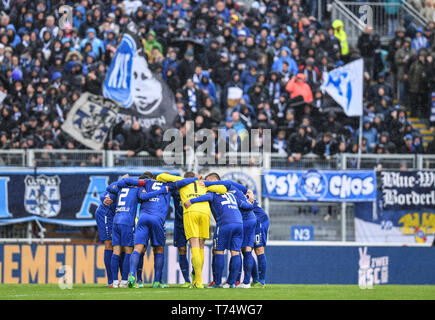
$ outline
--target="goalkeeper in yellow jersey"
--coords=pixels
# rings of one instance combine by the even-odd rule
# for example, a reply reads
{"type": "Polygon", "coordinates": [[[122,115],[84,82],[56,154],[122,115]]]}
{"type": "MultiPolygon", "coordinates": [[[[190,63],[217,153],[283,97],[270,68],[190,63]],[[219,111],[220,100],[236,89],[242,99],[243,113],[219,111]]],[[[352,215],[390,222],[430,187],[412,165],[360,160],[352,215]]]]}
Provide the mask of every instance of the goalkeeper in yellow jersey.
{"type": "MultiPolygon", "coordinates": [[[[183,221],[186,238],[189,242],[191,248],[193,268],[195,272],[195,279],[193,282],[192,287],[197,288],[204,288],[202,281],[202,270],[204,262],[204,240],[209,238],[210,219],[211,213],[209,202],[200,202],[191,205],[189,208],[183,207],[183,221]]],[[[194,182],[180,188],[179,191],[182,205],[187,201],[206,194],[209,191],[223,194],[227,192],[226,186],[218,185],[206,187],[199,181],[194,181],[194,182]]],[[[182,177],[172,175],[167,173],[163,173],[157,176],[156,180],[162,182],[174,182],[182,179],[182,177]]],[[[197,176],[192,172],[186,172],[183,178],[189,178],[197,176]]]]}

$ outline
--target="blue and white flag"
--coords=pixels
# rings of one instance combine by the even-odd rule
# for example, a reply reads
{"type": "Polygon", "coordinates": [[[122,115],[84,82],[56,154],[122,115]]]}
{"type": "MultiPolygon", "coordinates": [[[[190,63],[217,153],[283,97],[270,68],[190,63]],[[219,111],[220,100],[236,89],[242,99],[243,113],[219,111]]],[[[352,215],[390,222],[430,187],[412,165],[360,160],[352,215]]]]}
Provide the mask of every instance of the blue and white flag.
{"type": "Polygon", "coordinates": [[[113,58],[105,79],[103,86],[103,93],[104,97],[109,98],[120,103],[121,107],[117,116],[119,120],[124,119],[129,116],[135,121],[139,122],[142,128],[147,129],[154,125],[158,125],[164,129],[173,127],[177,115],[174,95],[166,83],[159,74],[155,73],[150,70],[145,52],[141,41],[133,32],[127,31],[124,34],[113,58]]]}
{"type": "Polygon", "coordinates": [[[104,142],[111,128],[115,123],[116,117],[120,108],[120,104],[111,99],[85,92],[74,104],[65,121],[62,125],[61,129],[80,143],[94,150],[100,150],[104,147],[104,142]]]}
{"type": "Polygon", "coordinates": [[[321,88],[322,91],[326,91],[343,109],[347,116],[362,116],[363,112],[363,74],[364,70],[363,59],[359,59],[323,74],[323,82],[321,88]]]}

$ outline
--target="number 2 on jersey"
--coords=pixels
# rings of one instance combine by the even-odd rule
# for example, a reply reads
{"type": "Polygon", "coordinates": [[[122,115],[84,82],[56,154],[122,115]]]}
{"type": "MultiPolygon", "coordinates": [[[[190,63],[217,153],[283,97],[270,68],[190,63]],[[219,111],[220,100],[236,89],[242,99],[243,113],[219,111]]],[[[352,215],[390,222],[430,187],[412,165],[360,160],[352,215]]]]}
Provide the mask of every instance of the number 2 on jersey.
{"type": "Polygon", "coordinates": [[[123,199],[127,197],[128,194],[130,189],[128,188],[123,188],[122,187],[121,192],[118,199],[118,206],[123,206],[125,205],[125,201],[123,199]]]}

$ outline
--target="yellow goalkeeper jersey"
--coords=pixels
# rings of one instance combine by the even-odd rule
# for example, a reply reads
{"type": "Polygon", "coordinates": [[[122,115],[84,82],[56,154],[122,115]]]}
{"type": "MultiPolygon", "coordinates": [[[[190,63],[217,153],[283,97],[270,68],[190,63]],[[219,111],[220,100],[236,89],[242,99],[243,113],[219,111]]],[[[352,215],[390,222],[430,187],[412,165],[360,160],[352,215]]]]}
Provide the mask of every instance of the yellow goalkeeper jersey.
{"type": "MultiPolygon", "coordinates": [[[[200,196],[205,195],[209,191],[222,194],[225,194],[227,191],[226,187],[219,185],[205,187],[200,184],[196,181],[192,183],[179,189],[180,196],[183,208],[183,213],[192,212],[199,212],[211,215],[211,211],[210,207],[209,202],[200,202],[192,204],[187,210],[184,206],[184,202],[200,196]]],[[[178,181],[183,179],[182,177],[164,173],[157,176],[156,180],[162,182],[173,182],[178,181]]]]}

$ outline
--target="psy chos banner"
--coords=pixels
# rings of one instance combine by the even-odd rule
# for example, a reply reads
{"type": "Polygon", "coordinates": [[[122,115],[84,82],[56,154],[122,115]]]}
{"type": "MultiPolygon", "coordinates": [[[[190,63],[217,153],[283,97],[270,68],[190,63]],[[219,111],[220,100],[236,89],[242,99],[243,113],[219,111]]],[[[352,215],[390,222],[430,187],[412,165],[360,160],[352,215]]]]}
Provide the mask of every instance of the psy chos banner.
{"type": "MultiPolygon", "coordinates": [[[[100,202],[99,197],[100,193],[104,192],[108,184],[119,179],[123,175],[127,173],[131,176],[137,176],[148,170],[156,174],[167,170],[156,168],[140,168],[142,169],[120,168],[101,169],[81,168],[43,169],[37,171],[30,169],[9,170],[5,168],[0,170],[0,225],[37,220],[43,222],[77,226],[91,226],[95,225],[94,213],[100,202]]],[[[171,173],[178,174],[178,172],[172,171],[171,173]]]]}
{"type": "Polygon", "coordinates": [[[376,201],[376,176],[374,171],[324,171],[312,170],[305,171],[299,170],[271,170],[263,173],[263,196],[279,200],[308,201],[324,201],[341,202],[376,201]]]}

